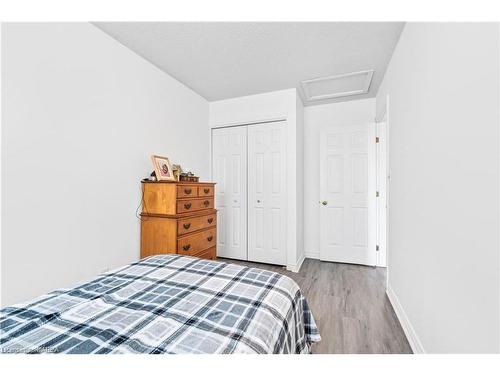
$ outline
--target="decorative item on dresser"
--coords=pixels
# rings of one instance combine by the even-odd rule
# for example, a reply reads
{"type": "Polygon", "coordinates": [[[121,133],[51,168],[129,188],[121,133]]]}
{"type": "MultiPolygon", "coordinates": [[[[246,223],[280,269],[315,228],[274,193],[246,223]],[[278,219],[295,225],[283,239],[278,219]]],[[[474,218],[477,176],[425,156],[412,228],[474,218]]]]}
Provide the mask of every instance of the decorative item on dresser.
{"type": "Polygon", "coordinates": [[[209,259],[215,259],[216,255],[217,212],[214,208],[214,193],[215,183],[155,181],[157,182],[142,180],[143,204],[141,216],[141,258],[152,255],[177,253],[175,254],[186,255],[209,259]]]}
{"type": "Polygon", "coordinates": [[[199,177],[195,176],[192,172],[184,172],[179,174],[179,181],[188,182],[197,182],[199,181],[199,177]]]}
{"type": "Polygon", "coordinates": [[[151,155],[151,158],[155,172],[155,176],[158,181],[162,180],[167,181],[176,181],[175,177],[173,173],[173,169],[168,158],[166,157],[155,155],[151,155]]]}

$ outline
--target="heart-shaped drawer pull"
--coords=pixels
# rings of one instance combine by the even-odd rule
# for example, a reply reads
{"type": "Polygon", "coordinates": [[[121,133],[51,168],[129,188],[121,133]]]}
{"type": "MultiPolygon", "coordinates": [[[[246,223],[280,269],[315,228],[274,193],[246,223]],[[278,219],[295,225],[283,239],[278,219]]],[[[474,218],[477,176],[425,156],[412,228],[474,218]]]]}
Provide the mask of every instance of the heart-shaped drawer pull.
{"type": "Polygon", "coordinates": [[[209,205],[211,203],[207,200],[206,199],[203,203],[205,207],[209,205]]]}
{"type": "Polygon", "coordinates": [[[192,204],[190,203],[185,203],[184,206],[185,209],[190,209],[192,204]]]}
{"type": "Polygon", "coordinates": [[[213,221],[214,219],[214,218],[208,218],[208,220],[207,220],[210,225],[213,221]]]}
{"type": "Polygon", "coordinates": [[[183,248],[184,251],[188,251],[190,248],[190,244],[186,244],[188,245],[184,245],[183,248]]]}
{"type": "Polygon", "coordinates": [[[210,190],[209,188],[204,188],[204,193],[207,194],[211,191],[210,190]]]}
{"type": "Polygon", "coordinates": [[[213,236],[209,236],[208,238],[207,236],[207,239],[210,243],[213,239],[213,236]]]}
{"type": "Polygon", "coordinates": [[[186,223],[184,224],[183,225],[184,229],[186,229],[186,230],[190,228],[191,223],[186,223]]]}
{"type": "Polygon", "coordinates": [[[188,195],[191,194],[192,190],[191,188],[186,188],[185,190],[184,188],[184,193],[188,195]]]}

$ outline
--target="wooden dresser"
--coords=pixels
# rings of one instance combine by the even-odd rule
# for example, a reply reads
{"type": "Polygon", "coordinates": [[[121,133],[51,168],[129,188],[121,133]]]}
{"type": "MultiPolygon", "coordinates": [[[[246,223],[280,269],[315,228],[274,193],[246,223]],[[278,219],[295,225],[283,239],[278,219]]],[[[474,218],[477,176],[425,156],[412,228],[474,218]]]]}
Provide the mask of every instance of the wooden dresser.
{"type": "Polygon", "coordinates": [[[159,181],[161,182],[142,182],[143,196],[141,219],[141,258],[152,255],[176,253],[182,255],[187,255],[210,259],[216,259],[217,212],[214,208],[214,183],[203,183],[159,181]]]}

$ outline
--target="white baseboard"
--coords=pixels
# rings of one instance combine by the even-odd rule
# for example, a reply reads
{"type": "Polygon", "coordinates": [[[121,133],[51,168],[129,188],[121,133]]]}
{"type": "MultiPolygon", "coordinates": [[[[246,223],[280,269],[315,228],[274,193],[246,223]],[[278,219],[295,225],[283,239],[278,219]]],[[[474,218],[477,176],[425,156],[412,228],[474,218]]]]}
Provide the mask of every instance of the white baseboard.
{"type": "Polygon", "coordinates": [[[394,292],[388,284],[386,291],[386,293],[390,301],[402,327],[414,354],[425,354],[426,352],[412,325],[399,300],[394,292]]]}
{"type": "Polygon", "coordinates": [[[299,272],[302,265],[305,259],[306,258],[304,254],[302,256],[297,263],[298,264],[287,264],[287,270],[297,273],[299,272]]]}

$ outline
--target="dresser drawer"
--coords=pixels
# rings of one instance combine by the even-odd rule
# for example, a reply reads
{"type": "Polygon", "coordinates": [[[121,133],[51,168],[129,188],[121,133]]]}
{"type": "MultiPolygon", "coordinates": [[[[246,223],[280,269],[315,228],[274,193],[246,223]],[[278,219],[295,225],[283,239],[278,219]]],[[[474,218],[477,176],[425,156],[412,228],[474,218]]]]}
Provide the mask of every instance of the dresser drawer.
{"type": "Polygon", "coordinates": [[[183,213],[201,210],[208,209],[214,209],[214,198],[205,198],[203,199],[181,200],[177,201],[177,213],[183,213]]]}
{"type": "Polygon", "coordinates": [[[198,189],[198,196],[202,197],[207,196],[214,196],[214,187],[212,186],[199,186],[198,189]]]}
{"type": "Polygon", "coordinates": [[[195,255],[201,251],[215,246],[216,242],[216,228],[211,228],[198,233],[182,237],[177,240],[177,253],[181,255],[195,255]]]}
{"type": "Polygon", "coordinates": [[[216,247],[212,247],[212,248],[207,249],[195,255],[197,257],[205,259],[214,260],[216,259],[216,247]]]}
{"type": "Polygon", "coordinates": [[[212,214],[210,215],[202,216],[183,219],[178,221],[177,229],[177,233],[179,236],[196,231],[202,229],[214,226],[216,225],[216,214],[212,214]]]}
{"type": "Polygon", "coordinates": [[[180,198],[184,198],[197,197],[198,195],[198,186],[194,185],[178,185],[177,188],[177,197],[180,198]]]}

